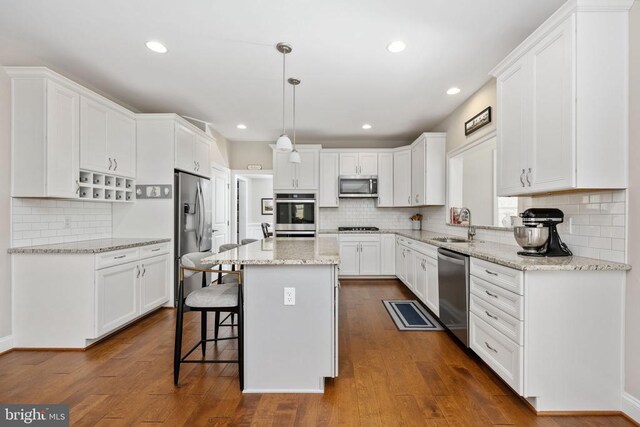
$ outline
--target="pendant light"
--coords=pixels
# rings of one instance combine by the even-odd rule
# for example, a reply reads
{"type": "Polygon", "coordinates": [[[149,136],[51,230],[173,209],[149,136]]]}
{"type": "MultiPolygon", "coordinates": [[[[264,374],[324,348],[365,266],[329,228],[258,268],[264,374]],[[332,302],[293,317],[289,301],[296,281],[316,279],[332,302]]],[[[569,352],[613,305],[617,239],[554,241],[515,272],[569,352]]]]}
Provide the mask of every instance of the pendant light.
{"type": "Polygon", "coordinates": [[[289,161],[292,163],[301,163],[301,158],[299,153],[296,148],[296,124],[295,120],[296,114],[296,85],[300,84],[300,80],[293,78],[289,78],[288,81],[293,87],[293,149],[290,155],[289,161]]]}
{"type": "Polygon", "coordinates": [[[283,94],[283,103],[282,107],[283,111],[283,130],[281,136],[277,139],[276,146],[276,151],[288,152],[292,151],[292,144],[289,138],[286,133],[285,122],[285,77],[286,79],[285,69],[286,55],[292,51],[291,46],[285,43],[279,42],[276,47],[278,51],[282,53],[283,57],[283,88],[282,86],[283,94]]]}

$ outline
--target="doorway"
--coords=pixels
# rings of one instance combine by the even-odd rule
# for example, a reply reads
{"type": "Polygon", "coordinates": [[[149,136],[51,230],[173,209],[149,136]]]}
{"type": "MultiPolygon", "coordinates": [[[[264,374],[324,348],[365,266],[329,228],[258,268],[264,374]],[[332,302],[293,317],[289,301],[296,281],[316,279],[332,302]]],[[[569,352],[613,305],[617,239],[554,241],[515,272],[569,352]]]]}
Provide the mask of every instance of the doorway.
{"type": "Polygon", "coordinates": [[[261,223],[267,222],[273,230],[273,213],[271,209],[273,201],[273,176],[271,171],[233,171],[231,179],[233,192],[231,196],[232,204],[232,232],[235,242],[239,243],[244,239],[263,239],[261,223]]]}

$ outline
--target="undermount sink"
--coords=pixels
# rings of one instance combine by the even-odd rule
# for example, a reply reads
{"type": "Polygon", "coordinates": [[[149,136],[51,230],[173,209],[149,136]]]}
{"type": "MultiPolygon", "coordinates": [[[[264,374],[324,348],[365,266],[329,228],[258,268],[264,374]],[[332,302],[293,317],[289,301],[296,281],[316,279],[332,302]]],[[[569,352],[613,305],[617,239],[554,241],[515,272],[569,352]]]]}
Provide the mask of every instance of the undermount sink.
{"type": "Polygon", "coordinates": [[[444,243],[469,243],[473,241],[466,239],[462,238],[450,237],[434,237],[433,240],[444,243]]]}

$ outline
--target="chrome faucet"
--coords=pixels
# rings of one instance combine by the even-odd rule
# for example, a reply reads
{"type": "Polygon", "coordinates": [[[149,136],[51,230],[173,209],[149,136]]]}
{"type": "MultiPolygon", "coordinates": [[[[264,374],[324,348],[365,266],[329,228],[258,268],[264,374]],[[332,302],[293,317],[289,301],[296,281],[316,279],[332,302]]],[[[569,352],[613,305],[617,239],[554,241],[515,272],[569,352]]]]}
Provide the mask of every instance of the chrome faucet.
{"type": "Polygon", "coordinates": [[[463,207],[460,211],[460,217],[466,216],[468,219],[468,230],[467,239],[471,242],[476,234],[476,230],[475,226],[472,225],[471,214],[471,212],[469,208],[463,207]]]}

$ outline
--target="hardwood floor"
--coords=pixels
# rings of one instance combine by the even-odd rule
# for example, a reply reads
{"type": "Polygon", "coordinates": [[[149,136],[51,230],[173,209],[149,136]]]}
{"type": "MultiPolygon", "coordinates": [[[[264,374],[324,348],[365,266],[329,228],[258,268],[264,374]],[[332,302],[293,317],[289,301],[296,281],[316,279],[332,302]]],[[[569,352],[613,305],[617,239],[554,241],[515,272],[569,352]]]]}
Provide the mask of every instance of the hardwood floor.
{"type": "MultiPolygon", "coordinates": [[[[334,380],[328,380],[325,395],[289,394],[242,395],[239,391],[236,365],[182,365],[180,388],[174,388],[172,376],[172,353],[174,322],[174,310],[162,310],[84,352],[52,351],[16,351],[0,356],[0,403],[70,403],[72,425],[88,426],[155,425],[177,426],[256,425],[273,425],[452,426],[514,425],[523,426],[618,426],[634,425],[621,416],[563,417],[537,417],[478,359],[458,346],[445,332],[398,332],[382,304],[381,299],[414,298],[398,280],[378,281],[342,281],[340,314],[340,377],[334,380]]],[[[189,347],[199,334],[199,318],[189,312],[185,326],[185,347],[189,347]]],[[[208,348],[209,355],[216,351],[223,356],[235,357],[236,341],[225,341],[216,348],[211,344],[208,348]]]]}

